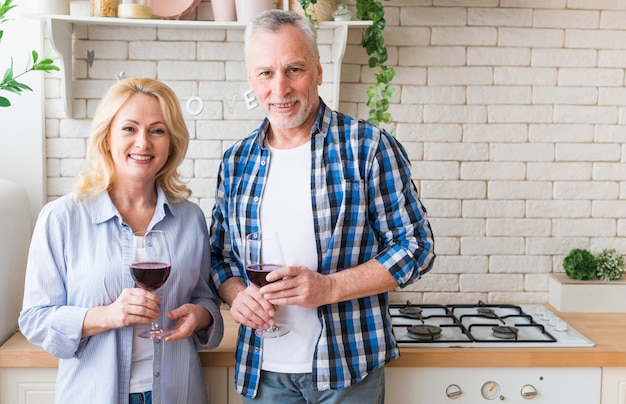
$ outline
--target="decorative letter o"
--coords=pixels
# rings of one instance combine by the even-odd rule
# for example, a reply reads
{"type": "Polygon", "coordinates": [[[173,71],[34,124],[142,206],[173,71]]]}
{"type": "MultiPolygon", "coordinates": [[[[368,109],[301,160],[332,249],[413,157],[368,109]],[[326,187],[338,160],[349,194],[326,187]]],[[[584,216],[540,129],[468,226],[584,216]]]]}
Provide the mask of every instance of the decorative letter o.
{"type": "Polygon", "coordinates": [[[201,98],[197,96],[193,96],[188,99],[188,100],[186,104],[186,109],[189,114],[195,116],[199,115],[202,111],[204,106],[201,98]],[[197,103],[197,106],[196,106],[192,108],[192,107],[194,103],[197,103]]]}

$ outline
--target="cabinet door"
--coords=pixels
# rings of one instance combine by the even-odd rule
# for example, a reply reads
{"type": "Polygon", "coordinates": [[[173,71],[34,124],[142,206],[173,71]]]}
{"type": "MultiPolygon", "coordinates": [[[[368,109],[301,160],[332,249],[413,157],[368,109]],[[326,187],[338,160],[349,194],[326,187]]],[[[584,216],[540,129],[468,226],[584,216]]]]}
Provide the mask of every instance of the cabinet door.
{"type": "Polygon", "coordinates": [[[54,404],[55,385],[57,370],[56,368],[0,368],[0,403],[31,404],[54,404]]]}
{"type": "Polygon", "coordinates": [[[227,385],[228,395],[228,404],[243,404],[243,396],[237,393],[235,385],[235,368],[231,366],[228,370],[228,381],[227,385]]]}
{"type": "Polygon", "coordinates": [[[227,391],[227,381],[228,377],[227,368],[221,367],[203,367],[209,398],[209,403],[227,403],[228,392],[227,391]]]}
{"type": "Polygon", "coordinates": [[[209,399],[210,403],[237,404],[243,403],[242,396],[236,392],[234,380],[234,368],[216,367],[204,367],[204,371],[207,388],[209,392],[209,399]]]}
{"type": "Polygon", "coordinates": [[[601,404],[626,404],[626,368],[602,368],[602,381],[601,400],[601,404]]]}

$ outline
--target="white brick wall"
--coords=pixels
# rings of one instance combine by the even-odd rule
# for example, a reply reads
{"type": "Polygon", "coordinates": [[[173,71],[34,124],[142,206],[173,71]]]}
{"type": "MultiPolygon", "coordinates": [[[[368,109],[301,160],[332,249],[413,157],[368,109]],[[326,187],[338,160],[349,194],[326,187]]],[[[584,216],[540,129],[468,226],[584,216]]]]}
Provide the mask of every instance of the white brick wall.
{"type": "MultiPolygon", "coordinates": [[[[562,258],[573,248],[588,248],[594,253],[609,247],[626,254],[626,147],[626,133],[621,126],[626,120],[625,68],[626,64],[626,2],[619,0],[427,0],[385,0],[387,24],[385,37],[389,50],[389,65],[396,67],[397,96],[392,105],[394,135],[403,142],[413,162],[413,175],[431,219],[439,257],[433,272],[417,283],[392,294],[392,300],[434,303],[494,302],[547,303],[548,274],[561,271],[562,258]]],[[[190,96],[201,96],[205,107],[199,115],[186,117],[193,139],[182,171],[202,208],[210,216],[219,158],[226,147],[255,128],[262,116],[260,110],[247,111],[241,94],[247,89],[241,30],[209,30],[75,26],[74,118],[63,117],[58,75],[46,78],[46,108],[48,199],[53,199],[70,190],[76,173],[84,166],[85,139],[96,102],[121,71],[129,75],[145,75],[162,79],[176,90],[184,104],[190,96]],[[90,69],[85,56],[87,49],[96,51],[96,60],[90,69]]],[[[340,110],[367,117],[364,89],[372,80],[358,30],[351,29],[342,72],[340,110]]],[[[203,0],[189,19],[211,19],[210,2],[203,0]]],[[[328,63],[330,49],[322,46],[322,63],[328,63]]]]}

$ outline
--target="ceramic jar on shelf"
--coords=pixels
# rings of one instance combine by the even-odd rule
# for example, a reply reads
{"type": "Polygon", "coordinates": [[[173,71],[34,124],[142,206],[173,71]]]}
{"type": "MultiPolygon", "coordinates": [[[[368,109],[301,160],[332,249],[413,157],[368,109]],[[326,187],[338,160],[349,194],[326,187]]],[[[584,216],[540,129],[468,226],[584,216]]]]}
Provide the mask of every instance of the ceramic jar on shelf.
{"type": "Polygon", "coordinates": [[[38,14],[43,14],[64,15],[69,14],[69,0],[31,0],[31,12],[38,14]]]}
{"type": "Polygon", "coordinates": [[[242,22],[248,22],[252,20],[256,15],[266,10],[272,9],[276,8],[276,0],[235,0],[236,6],[237,21],[242,22]]]}
{"type": "Polygon", "coordinates": [[[237,21],[237,17],[235,0],[211,0],[211,4],[215,22],[216,21],[237,21]]]}
{"type": "Polygon", "coordinates": [[[152,0],[119,0],[117,16],[123,18],[152,18],[152,0]]]}

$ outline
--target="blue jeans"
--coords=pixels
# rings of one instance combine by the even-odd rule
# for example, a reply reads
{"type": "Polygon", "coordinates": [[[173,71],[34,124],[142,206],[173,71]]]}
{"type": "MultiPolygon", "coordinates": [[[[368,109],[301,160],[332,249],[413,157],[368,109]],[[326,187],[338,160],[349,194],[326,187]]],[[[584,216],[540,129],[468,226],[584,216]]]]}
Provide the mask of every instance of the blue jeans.
{"type": "Polygon", "coordinates": [[[361,382],[343,389],[335,390],[316,391],[313,387],[312,374],[308,373],[287,374],[262,371],[258,393],[254,399],[243,398],[244,404],[321,404],[348,403],[371,404],[384,404],[384,367],[373,371],[361,382]]]}
{"type": "Polygon", "coordinates": [[[152,403],[151,398],[151,391],[147,391],[149,392],[137,393],[131,393],[130,396],[129,404],[150,404],[152,403]]]}

